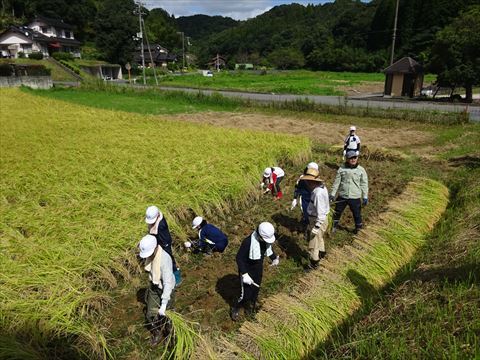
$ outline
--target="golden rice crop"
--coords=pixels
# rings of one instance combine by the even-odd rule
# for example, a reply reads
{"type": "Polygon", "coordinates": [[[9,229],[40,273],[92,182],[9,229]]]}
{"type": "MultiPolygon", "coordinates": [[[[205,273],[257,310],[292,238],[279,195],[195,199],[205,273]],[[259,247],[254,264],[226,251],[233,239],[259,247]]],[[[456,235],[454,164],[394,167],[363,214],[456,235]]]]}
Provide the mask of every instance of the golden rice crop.
{"type": "Polygon", "coordinates": [[[289,294],[279,294],[268,298],[254,321],[246,321],[241,327],[236,337],[229,340],[221,339],[215,346],[217,353],[209,358],[221,358],[228,359],[249,357],[267,359],[295,359],[307,357],[333,330],[361,306],[362,300],[360,293],[363,289],[378,290],[390,280],[400,268],[408,263],[417,249],[425,242],[426,236],[440,218],[448,203],[448,190],[444,185],[429,179],[417,178],[409,184],[404,192],[389,204],[389,210],[356,236],[352,245],[332,250],[322,264],[319,270],[313,271],[300,280],[298,286],[289,294]],[[233,353],[231,349],[243,349],[233,353]]]}
{"type": "Polygon", "coordinates": [[[136,244],[145,230],[143,214],[147,205],[156,204],[163,210],[173,232],[181,238],[183,234],[176,217],[189,208],[196,212],[211,208],[233,206],[253,189],[263,168],[281,159],[306,156],[309,151],[309,140],[297,137],[267,133],[223,129],[210,126],[165,121],[157,117],[95,109],[34,96],[17,90],[0,90],[2,102],[1,130],[0,209],[0,326],[8,331],[30,331],[43,336],[73,336],[80,343],[88,342],[99,355],[108,355],[104,331],[94,327],[85,319],[109,303],[108,287],[115,286],[118,276],[129,277],[129,267],[133,268],[136,244]]]}

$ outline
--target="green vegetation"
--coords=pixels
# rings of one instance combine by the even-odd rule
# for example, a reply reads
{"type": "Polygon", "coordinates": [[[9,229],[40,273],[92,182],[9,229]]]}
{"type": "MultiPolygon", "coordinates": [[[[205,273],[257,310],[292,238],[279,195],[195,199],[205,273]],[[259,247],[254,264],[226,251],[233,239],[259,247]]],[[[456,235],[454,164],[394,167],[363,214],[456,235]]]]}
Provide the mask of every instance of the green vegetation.
{"type": "Polygon", "coordinates": [[[53,81],[76,81],[76,79],[74,78],[62,68],[53,63],[52,63],[45,59],[41,60],[23,59],[0,59],[0,64],[4,63],[27,64],[43,65],[44,66],[51,71],[51,76],[53,81]]]}
{"type": "Polygon", "coordinates": [[[368,306],[366,310],[373,310],[364,317],[365,310],[347,322],[351,327],[344,326],[345,331],[332,334],[326,346],[319,348],[315,357],[351,359],[364,358],[429,358],[476,359],[480,357],[480,340],[478,335],[480,330],[480,290],[478,286],[480,275],[480,232],[478,226],[480,222],[480,188],[478,164],[476,169],[469,166],[475,166],[474,160],[456,159],[455,163],[464,164],[466,168],[456,172],[449,185],[452,190],[451,202],[442,221],[435,229],[424,248],[419,253],[410,267],[395,281],[397,288],[374,307],[368,306]]]}
{"type": "Polygon", "coordinates": [[[136,113],[157,115],[162,114],[191,113],[195,112],[212,110],[217,111],[237,111],[241,105],[237,102],[220,96],[212,97],[200,94],[195,94],[189,95],[176,92],[136,92],[132,91],[126,87],[124,88],[114,86],[111,91],[92,90],[64,89],[56,89],[52,91],[41,91],[23,90],[29,93],[55,99],[66,101],[73,103],[104,109],[109,109],[136,113]]]}
{"type": "Polygon", "coordinates": [[[2,220],[0,231],[2,235],[0,270],[2,277],[0,284],[1,302],[0,327],[13,335],[46,343],[63,340],[71,346],[59,346],[59,349],[96,352],[96,356],[109,356],[105,329],[94,322],[101,309],[112,302],[110,289],[139,270],[135,260],[135,245],[144,228],[141,214],[147,205],[154,203],[162,208],[171,228],[179,239],[187,237],[177,221],[192,211],[200,213],[213,208],[216,212],[229,211],[229,200],[236,199],[237,204],[245,201],[256,186],[258,175],[265,165],[284,158],[303,160],[309,152],[309,142],[305,138],[268,133],[227,130],[209,126],[163,121],[159,118],[115,111],[100,110],[36,96],[16,90],[1,90],[2,105],[8,108],[11,116],[1,118],[2,140],[0,190],[1,194],[0,213],[2,220]]]}
{"type": "Polygon", "coordinates": [[[384,82],[384,75],[380,73],[348,73],[297,71],[285,71],[279,72],[275,71],[269,72],[265,75],[244,71],[246,72],[226,72],[214,73],[214,77],[205,77],[200,74],[185,76],[169,76],[161,78],[161,85],[172,86],[190,87],[194,88],[224,90],[234,90],[265,93],[292,94],[331,95],[342,95],[345,91],[338,88],[361,84],[367,82],[384,82]]]}

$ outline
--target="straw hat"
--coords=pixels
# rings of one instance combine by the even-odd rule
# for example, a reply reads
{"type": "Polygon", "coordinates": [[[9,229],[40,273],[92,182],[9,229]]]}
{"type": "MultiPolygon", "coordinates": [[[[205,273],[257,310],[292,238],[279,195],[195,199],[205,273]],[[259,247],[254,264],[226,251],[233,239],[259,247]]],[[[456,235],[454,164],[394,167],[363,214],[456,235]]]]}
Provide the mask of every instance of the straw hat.
{"type": "Polygon", "coordinates": [[[308,169],[307,169],[306,173],[302,178],[302,180],[311,181],[323,182],[324,180],[320,178],[320,176],[319,171],[312,168],[308,169]]]}

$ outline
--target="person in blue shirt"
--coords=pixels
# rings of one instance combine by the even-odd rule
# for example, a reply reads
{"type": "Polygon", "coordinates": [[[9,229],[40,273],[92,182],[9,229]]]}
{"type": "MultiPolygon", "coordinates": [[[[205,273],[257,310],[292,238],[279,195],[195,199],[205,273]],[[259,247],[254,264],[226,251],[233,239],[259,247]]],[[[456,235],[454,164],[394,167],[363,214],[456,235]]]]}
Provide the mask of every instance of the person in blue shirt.
{"type": "Polygon", "coordinates": [[[213,225],[208,223],[202,217],[198,216],[193,219],[192,225],[192,229],[198,230],[199,241],[193,242],[188,241],[184,243],[186,248],[193,248],[194,252],[200,252],[210,254],[213,252],[218,252],[223,253],[228,244],[228,238],[220,229],[213,225]]]}

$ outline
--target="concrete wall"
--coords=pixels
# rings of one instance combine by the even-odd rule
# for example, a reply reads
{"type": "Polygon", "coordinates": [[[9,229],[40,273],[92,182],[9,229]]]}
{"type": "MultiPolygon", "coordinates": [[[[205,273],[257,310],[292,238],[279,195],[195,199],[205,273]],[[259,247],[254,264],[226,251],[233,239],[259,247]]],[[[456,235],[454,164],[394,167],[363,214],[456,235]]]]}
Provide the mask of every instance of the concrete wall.
{"type": "Polygon", "coordinates": [[[35,89],[48,89],[53,87],[53,83],[50,76],[17,76],[19,77],[12,76],[8,77],[0,76],[0,88],[26,86],[35,89]]]}

